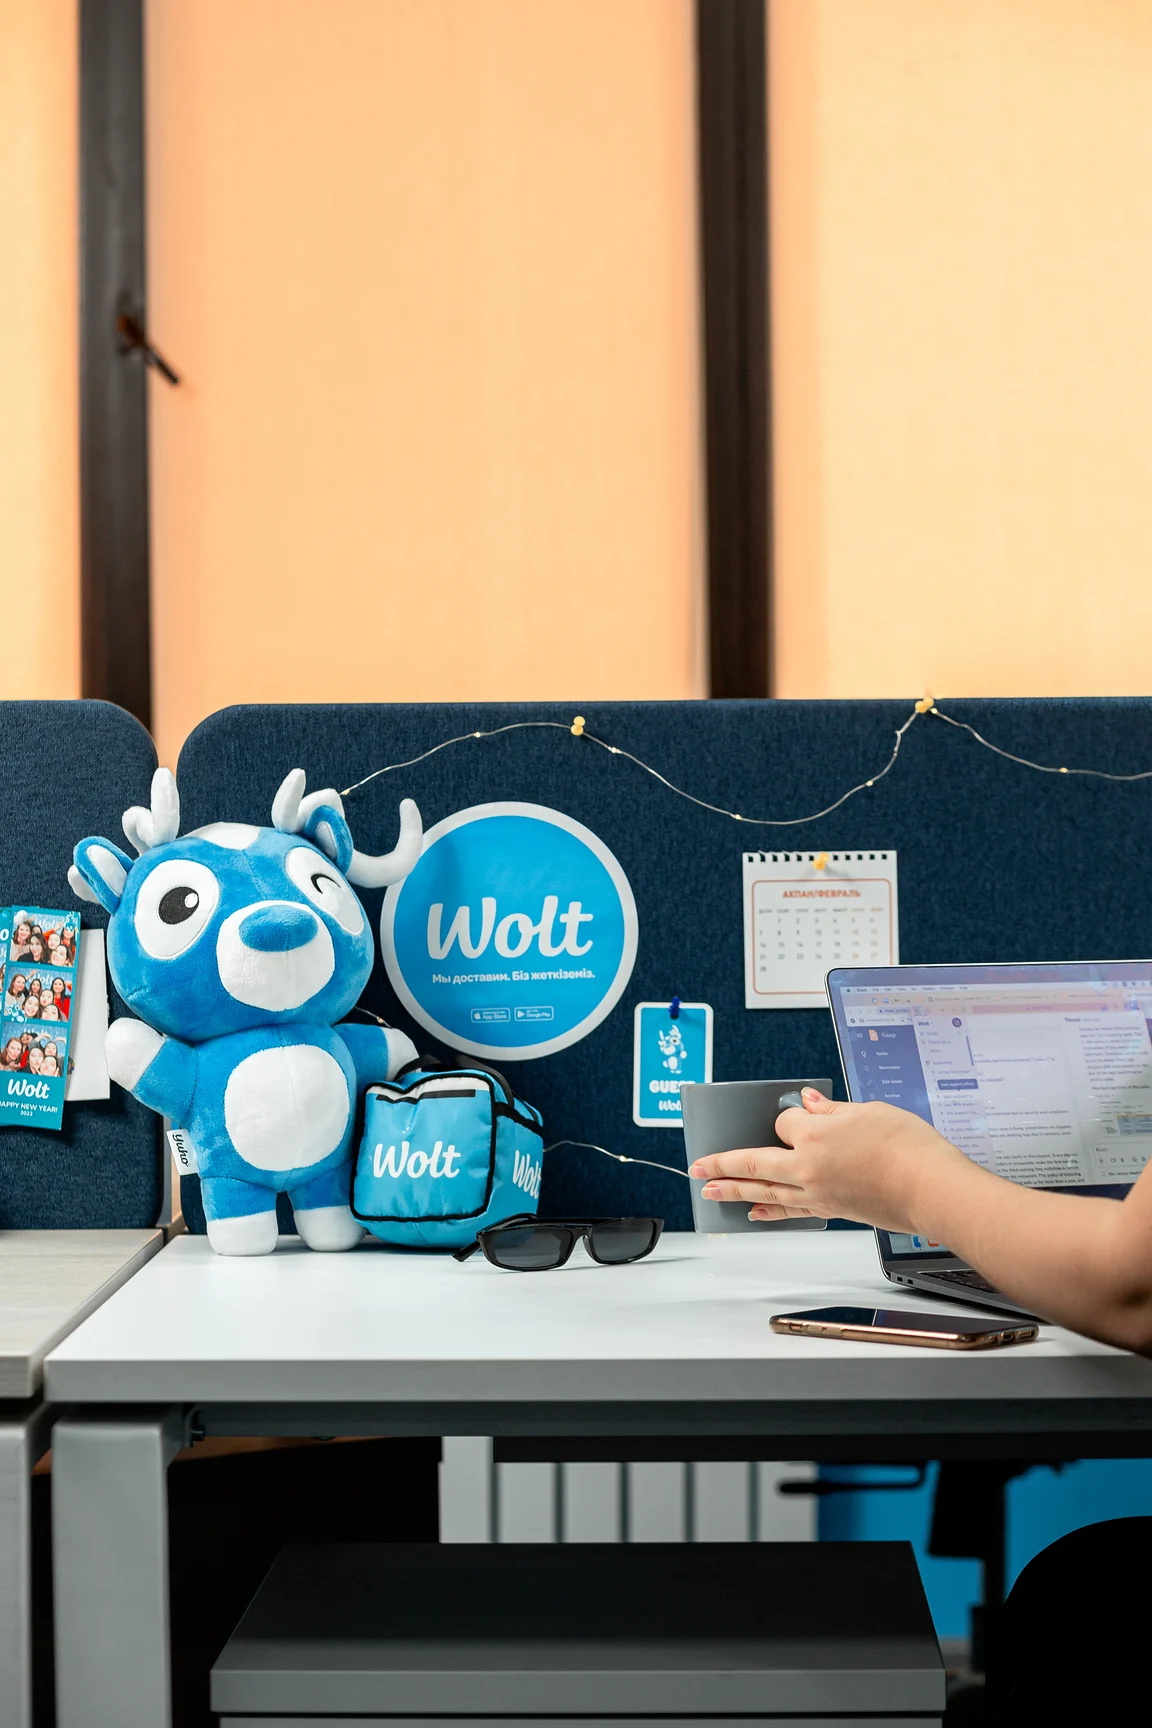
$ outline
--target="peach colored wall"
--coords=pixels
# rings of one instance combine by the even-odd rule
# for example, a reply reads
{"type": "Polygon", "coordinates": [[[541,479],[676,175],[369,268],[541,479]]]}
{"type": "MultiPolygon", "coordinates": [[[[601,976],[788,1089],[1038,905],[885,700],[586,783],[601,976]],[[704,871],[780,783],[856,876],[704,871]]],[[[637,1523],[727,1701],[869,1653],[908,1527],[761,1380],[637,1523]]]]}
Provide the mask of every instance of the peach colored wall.
{"type": "Polygon", "coordinates": [[[200,717],[226,702],[275,700],[680,697],[701,692],[700,523],[691,0],[189,0],[150,0],[147,8],[150,289],[152,331],[188,379],[179,392],[152,384],[156,734],[166,761],[200,717]]]}
{"type": "Polygon", "coordinates": [[[79,692],[78,407],[76,25],[74,0],[0,0],[0,473],[0,572],[4,592],[6,649],[0,672],[0,694],[9,698],[63,698],[79,692]]]}
{"type": "MultiPolygon", "coordinates": [[[[189,375],[181,394],[154,387],[158,730],[168,758],[198,716],[223,701],[289,695],[689,694],[701,688],[700,535],[689,0],[292,0],[151,0],[148,10],[153,323],[189,375]],[[547,672],[529,654],[542,632],[550,644],[547,672]],[[345,612],[318,616],[335,593],[345,612]]],[[[1152,8],[1138,0],[770,0],[779,673],[783,694],[1147,690],[1152,564],[1152,204],[1152,8]]],[[[5,695],[68,695],[78,688],[75,8],[72,0],[0,0],[0,372],[0,568],[25,604],[22,653],[4,663],[5,695]]]]}
{"type": "Polygon", "coordinates": [[[795,696],[1150,692],[1152,685],[1152,9],[1147,0],[769,0],[778,540],[778,689],[795,696]]]}

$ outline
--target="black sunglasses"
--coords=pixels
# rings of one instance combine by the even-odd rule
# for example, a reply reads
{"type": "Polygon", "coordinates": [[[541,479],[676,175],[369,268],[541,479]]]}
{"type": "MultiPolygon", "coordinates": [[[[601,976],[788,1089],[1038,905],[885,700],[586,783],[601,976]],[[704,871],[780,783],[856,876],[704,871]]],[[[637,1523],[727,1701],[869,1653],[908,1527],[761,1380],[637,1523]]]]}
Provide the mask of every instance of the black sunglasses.
{"type": "Polygon", "coordinates": [[[530,1214],[517,1215],[480,1231],[475,1242],[453,1253],[456,1260],[465,1261],[480,1248],[489,1262],[502,1269],[525,1272],[553,1269],[565,1265],[578,1241],[583,1236],[590,1258],[602,1265],[627,1264],[643,1258],[652,1252],[661,1236],[664,1221],[660,1218],[630,1217],[592,1219],[542,1219],[530,1214]]]}

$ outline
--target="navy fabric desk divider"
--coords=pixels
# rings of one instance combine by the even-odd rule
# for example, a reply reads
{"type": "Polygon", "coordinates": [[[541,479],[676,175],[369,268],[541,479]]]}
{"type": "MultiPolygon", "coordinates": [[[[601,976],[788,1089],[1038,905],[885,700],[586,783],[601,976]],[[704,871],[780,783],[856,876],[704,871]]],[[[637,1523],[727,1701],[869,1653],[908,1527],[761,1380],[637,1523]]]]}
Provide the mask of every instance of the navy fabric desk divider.
{"type": "MultiPolygon", "coordinates": [[[[416,798],[427,827],[462,807],[503,798],[557,807],[587,825],[613,849],[631,881],[639,913],[639,950],[631,981],[616,1009],[586,1040],[549,1058],[513,1065],[521,1093],[543,1111],[547,1140],[571,1137],[684,1167],[681,1134],[632,1124],[632,1009],[638,1000],[710,1001],[715,1011],[715,1079],[840,1074],[829,1016],[824,1010],[746,1011],[743,1005],[742,855],[746,849],[894,848],[898,851],[901,957],[906,963],[1131,958],[1152,953],[1152,781],[1126,785],[1037,773],[1004,761],[943,722],[925,715],[912,726],[892,774],[826,819],[790,830],[755,828],[703,811],[666,790],[633,764],[561,732],[522,732],[456,745],[415,768],[381,777],[345,801],[357,847],[378,854],[395,844],[399,799],[416,798]]],[[[346,786],[385,764],[406,760],[454,735],[525,719],[586,717],[588,731],[635,754],[696,795],[745,814],[788,817],[817,811],[881,768],[913,701],[742,701],[240,706],[211,715],[187,740],[178,765],[185,830],[218,818],[268,824],[273,794],[290,767],[305,767],[310,788],[346,786]]],[[[1152,699],[954,700],[942,705],[1006,749],[1040,762],[1131,772],[1152,766],[1152,699]]],[[[692,1228],[687,1184],[653,1170],[616,1165],[592,1152],[561,1149],[545,1158],[542,1213],[658,1213],[672,1230],[692,1228]]],[[[378,960],[364,1003],[414,1036],[420,1050],[436,1048],[397,1003],[378,960]]],[[[196,1179],[185,1180],[184,1212],[192,1228],[203,1228],[196,1179]]],[[[378,932],[381,894],[362,894],[378,932]]]]}
{"type": "MultiPolygon", "coordinates": [[[[0,905],[30,904],[79,910],[82,930],[107,926],[104,910],[76,899],[66,881],[74,845],[83,836],[99,834],[125,847],[120,817],[131,804],[146,804],[157,757],[151,737],[135,718],[109,702],[82,700],[49,702],[9,701],[0,703],[3,773],[0,777],[0,905]]],[[[160,1120],[115,1085],[109,1100],[66,1104],[60,1132],[0,1127],[0,1229],[148,1228],[157,1222],[164,1196],[160,1120]]],[[[109,985],[113,1016],[126,1011],[109,985]]]]}

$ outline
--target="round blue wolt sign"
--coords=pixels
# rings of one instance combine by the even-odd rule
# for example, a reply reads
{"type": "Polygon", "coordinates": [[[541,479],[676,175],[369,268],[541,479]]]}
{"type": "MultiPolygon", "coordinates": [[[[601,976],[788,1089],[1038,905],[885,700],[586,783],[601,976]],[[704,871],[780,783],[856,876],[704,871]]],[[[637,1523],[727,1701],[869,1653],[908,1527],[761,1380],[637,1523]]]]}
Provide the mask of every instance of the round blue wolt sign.
{"type": "Polygon", "coordinates": [[[387,891],[381,919],[382,950],[388,975],[402,1003],[422,1026],[451,1047],[482,1058],[513,1060],[541,1057],[580,1041],[608,1015],[628,983],[637,950],[637,916],[631,889],[618,860],[597,836],[567,815],[535,804],[503,802],[480,805],[455,813],[427,831],[422,856],[410,875],[387,891]]]}

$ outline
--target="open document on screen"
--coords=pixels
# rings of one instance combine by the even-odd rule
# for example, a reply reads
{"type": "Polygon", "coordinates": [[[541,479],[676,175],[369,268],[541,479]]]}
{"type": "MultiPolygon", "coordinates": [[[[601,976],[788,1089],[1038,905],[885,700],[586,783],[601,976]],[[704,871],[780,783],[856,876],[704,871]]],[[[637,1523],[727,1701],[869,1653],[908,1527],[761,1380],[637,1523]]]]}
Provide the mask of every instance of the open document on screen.
{"type": "MultiPolygon", "coordinates": [[[[884,1100],[919,1114],[981,1166],[1025,1186],[1121,1195],[1142,1171],[1152,1152],[1152,976],[1123,980],[912,984],[904,988],[846,985],[839,990],[841,1030],[851,1097],[859,1101],[884,1100]]],[[[913,1250],[938,1246],[910,1237],[904,1247],[913,1250]]]]}

